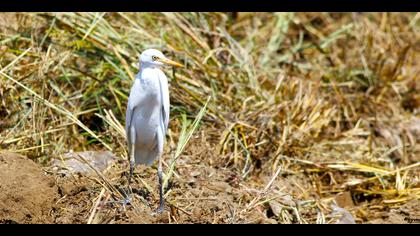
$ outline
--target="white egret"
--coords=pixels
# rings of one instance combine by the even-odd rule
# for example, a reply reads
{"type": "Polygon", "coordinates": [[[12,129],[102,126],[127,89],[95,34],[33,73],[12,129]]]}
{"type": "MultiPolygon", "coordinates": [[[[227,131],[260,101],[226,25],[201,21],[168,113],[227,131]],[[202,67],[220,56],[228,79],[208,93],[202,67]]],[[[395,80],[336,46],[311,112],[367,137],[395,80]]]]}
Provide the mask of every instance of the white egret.
{"type": "Polygon", "coordinates": [[[168,127],[170,102],[169,97],[168,82],[167,78],[160,68],[164,65],[170,65],[178,67],[183,67],[180,63],[175,62],[166,58],[163,53],[155,49],[146,49],[140,56],[140,70],[137,74],[129,96],[126,114],[126,131],[128,143],[130,164],[130,171],[128,180],[128,184],[130,185],[135,165],[142,164],[150,166],[157,157],[158,161],[158,174],[160,201],[158,212],[162,213],[164,203],[163,196],[161,155],[163,151],[165,137],[168,127]]]}

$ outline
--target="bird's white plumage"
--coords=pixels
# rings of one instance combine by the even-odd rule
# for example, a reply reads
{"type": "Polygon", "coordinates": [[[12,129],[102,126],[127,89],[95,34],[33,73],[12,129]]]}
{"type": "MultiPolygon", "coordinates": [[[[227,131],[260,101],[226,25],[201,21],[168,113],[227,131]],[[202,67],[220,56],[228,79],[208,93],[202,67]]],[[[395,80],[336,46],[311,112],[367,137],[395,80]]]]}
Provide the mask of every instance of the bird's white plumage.
{"type": "Polygon", "coordinates": [[[164,57],[162,53],[153,49],[148,49],[142,53],[140,58],[141,68],[137,75],[131,90],[128,102],[126,114],[126,131],[129,149],[134,144],[134,155],[136,164],[142,164],[151,165],[155,159],[161,155],[168,126],[169,120],[169,109],[170,103],[169,98],[168,81],[166,76],[160,69],[160,62],[153,61],[151,58],[153,56],[164,57]]]}
{"type": "MultiPolygon", "coordinates": [[[[130,164],[130,173],[128,179],[128,185],[130,185],[134,170],[134,164],[142,164],[151,165],[157,157],[159,161],[157,171],[159,183],[159,194],[160,202],[158,212],[163,212],[164,205],[163,188],[162,161],[160,157],[163,151],[163,147],[169,121],[169,109],[170,103],[169,98],[168,81],[166,76],[159,68],[165,64],[180,67],[183,65],[168,59],[159,51],[154,49],[146,49],[140,56],[140,70],[137,75],[131,90],[127,106],[126,117],[126,131],[128,143],[130,164]]],[[[123,202],[131,202],[128,196],[123,202]]]]}

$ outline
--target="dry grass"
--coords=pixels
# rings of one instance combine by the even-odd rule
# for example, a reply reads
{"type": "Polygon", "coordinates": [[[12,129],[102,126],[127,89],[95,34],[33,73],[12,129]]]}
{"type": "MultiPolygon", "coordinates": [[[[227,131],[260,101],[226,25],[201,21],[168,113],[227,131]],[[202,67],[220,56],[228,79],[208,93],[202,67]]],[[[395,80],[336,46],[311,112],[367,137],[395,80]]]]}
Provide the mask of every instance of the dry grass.
{"type": "MultiPolygon", "coordinates": [[[[166,161],[180,153],[175,151],[184,123],[195,118],[210,96],[206,112],[192,139],[197,147],[204,148],[208,155],[202,163],[235,173],[241,187],[250,197],[239,200],[229,217],[214,222],[252,222],[251,213],[263,205],[261,212],[270,211],[282,223],[328,223],[329,203],[340,193],[350,192],[358,208],[352,211],[359,223],[369,221],[368,208],[383,211],[420,197],[420,116],[420,64],[420,41],[419,14],[411,13],[201,13],[27,13],[23,14],[3,13],[0,17],[0,140],[1,148],[20,153],[46,165],[53,159],[71,150],[110,150],[122,158],[126,156],[123,123],[129,90],[138,68],[138,55],[144,48],[155,47],[186,65],[185,69],[166,71],[170,78],[171,118],[166,161]],[[281,178],[299,176],[312,187],[297,194],[281,185],[281,178]],[[289,195],[296,204],[281,203],[283,211],[273,213],[273,201],[289,195]]],[[[94,220],[98,199],[89,217],[89,224],[94,220]]],[[[203,156],[188,155],[191,164],[203,156]]],[[[100,197],[104,196],[104,190],[99,189],[100,197]]]]}

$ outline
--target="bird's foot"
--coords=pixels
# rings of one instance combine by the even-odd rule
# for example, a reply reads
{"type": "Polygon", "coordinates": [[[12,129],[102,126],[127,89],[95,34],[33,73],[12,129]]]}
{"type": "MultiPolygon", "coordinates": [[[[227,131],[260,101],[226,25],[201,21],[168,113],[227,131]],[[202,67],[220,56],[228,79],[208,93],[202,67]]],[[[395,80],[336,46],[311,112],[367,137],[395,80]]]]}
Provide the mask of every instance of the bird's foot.
{"type": "Polygon", "coordinates": [[[126,198],[120,201],[121,202],[121,206],[119,210],[121,213],[123,209],[125,210],[127,205],[131,205],[132,200],[131,196],[127,196],[126,198]]]}
{"type": "Polygon", "coordinates": [[[161,215],[163,213],[164,209],[164,203],[162,199],[159,203],[159,206],[157,210],[152,213],[152,217],[153,216],[161,215]]]}
{"type": "Polygon", "coordinates": [[[155,216],[157,216],[162,214],[164,210],[163,206],[160,206],[160,207],[150,215],[155,216]]]}
{"type": "Polygon", "coordinates": [[[130,205],[131,205],[132,199],[132,197],[131,196],[127,196],[125,199],[121,200],[120,201],[123,206],[130,205]]]}
{"type": "Polygon", "coordinates": [[[126,210],[126,206],[129,205],[131,205],[131,202],[132,200],[130,196],[129,196],[124,199],[117,202],[122,205],[120,207],[118,210],[119,212],[123,212],[124,209],[124,211],[126,210]]]}
{"type": "Polygon", "coordinates": [[[117,204],[122,206],[119,209],[120,213],[123,209],[125,209],[127,205],[131,205],[132,200],[131,196],[127,196],[127,197],[121,200],[114,200],[108,201],[104,204],[108,205],[112,205],[117,204]]]}

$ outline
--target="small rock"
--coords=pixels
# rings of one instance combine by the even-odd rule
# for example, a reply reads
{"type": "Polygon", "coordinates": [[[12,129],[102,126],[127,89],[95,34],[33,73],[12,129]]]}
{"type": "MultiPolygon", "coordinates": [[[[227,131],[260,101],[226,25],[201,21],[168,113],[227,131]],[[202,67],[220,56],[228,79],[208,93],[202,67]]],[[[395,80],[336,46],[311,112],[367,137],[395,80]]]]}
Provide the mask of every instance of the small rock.
{"type": "Polygon", "coordinates": [[[283,208],[283,206],[278,202],[274,200],[270,200],[272,201],[269,201],[269,205],[272,211],[275,216],[279,217],[280,214],[283,208]]]}
{"type": "Polygon", "coordinates": [[[292,207],[296,207],[296,203],[293,199],[292,196],[288,195],[286,195],[282,196],[279,200],[279,201],[282,205],[292,207]]]}
{"type": "Polygon", "coordinates": [[[341,193],[336,196],[335,199],[336,202],[339,207],[345,208],[349,208],[354,207],[354,203],[352,197],[351,198],[351,193],[348,191],[341,193]]]}
{"type": "Polygon", "coordinates": [[[60,173],[64,173],[65,175],[69,175],[78,173],[86,175],[94,175],[96,174],[92,167],[97,171],[101,172],[107,169],[113,163],[118,159],[114,154],[108,151],[87,151],[85,152],[73,152],[64,154],[63,160],[59,159],[54,160],[52,164],[52,169],[58,168],[60,173]]]}
{"type": "Polygon", "coordinates": [[[58,185],[62,195],[75,195],[80,192],[86,189],[84,188],[86,187],[80,186],[78,185],[73,182],[67,181],[62,183],[61,183],[58,185]]]}
{"type": "Polygon", "coordinates": [[[198,217],[202,215],[202,209],[198,207],[197,207],[193,209],[192,214],[195,216],[193,217],[198,217]]]}
{"type": "Polygon", "coordinates": [[[225,192],[230,193],[232,192],[232,188],[228,183],[221,181],[217,182],[216,182],[211,185],[207,186],[207,188],[208,188],[215,191],[221,192],[225,192]]]}
{"type": "Polygon", "coordinates": [[[338,207],[336,204],[333,204],[332,206],[333,210],[331,214],[331,216],[338,218],[335,224],[356,224],[355,220],[353,216],[350,212],[343,208],[338,207]]]}
{"type": "Polygon", "coordinates": [[[277,220],[273,219],[266,219],[261,223],[266,224],[278,224],[277,220]]]}
{"type": "Polygon", "coordinates": [[[193,197],[199,197],[201,195],[202,191],[201,189],[193,188],[190,190],[190,194],[191,193],[193,197]]]}
{"type": "Polygon", "coordinates": [[[200,174],[202,173],[200,171],[196,170],[194,171],[193,171],[189,174],[194,177],[201,175],[200,174]]]}

